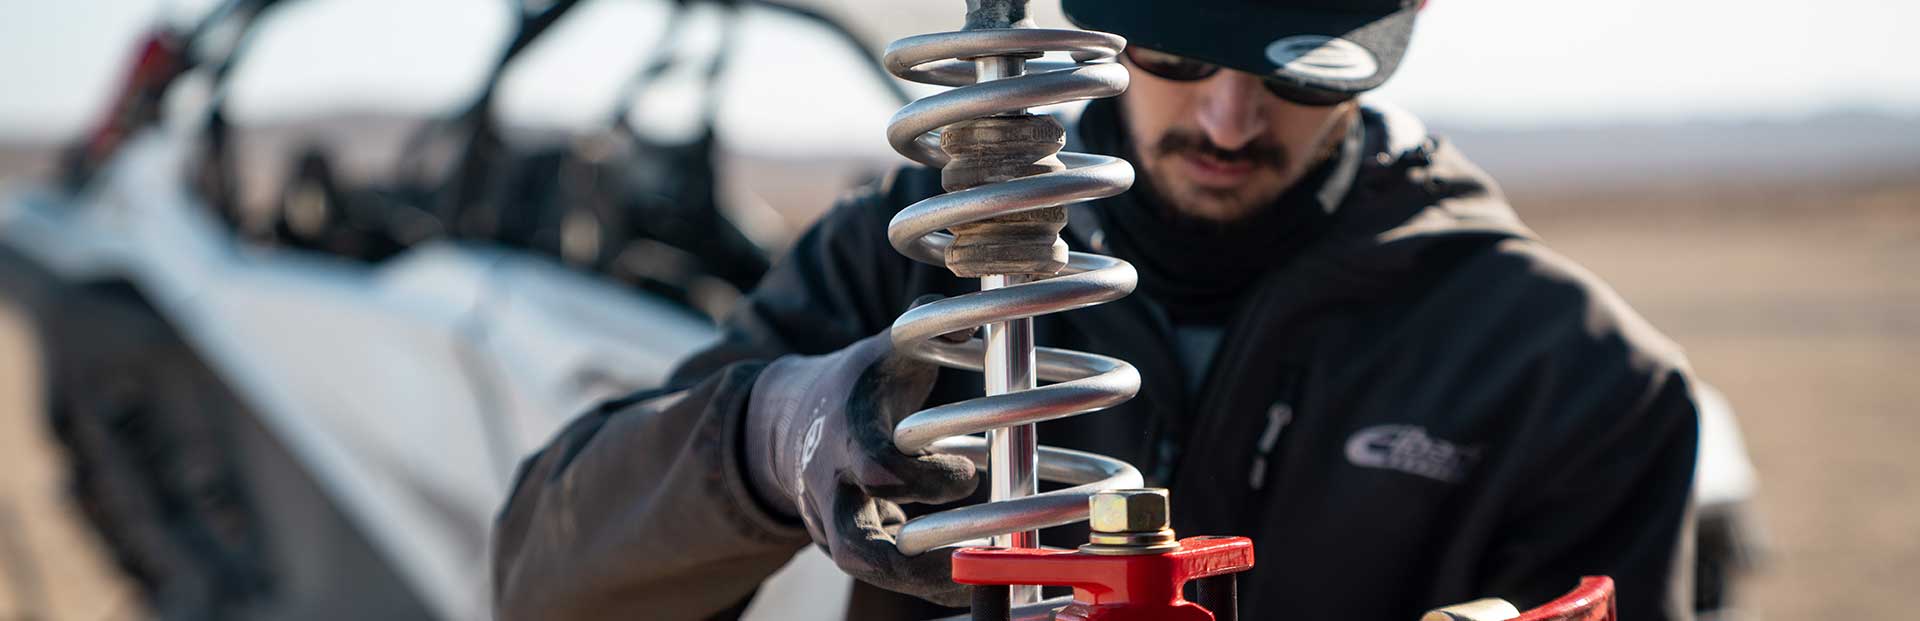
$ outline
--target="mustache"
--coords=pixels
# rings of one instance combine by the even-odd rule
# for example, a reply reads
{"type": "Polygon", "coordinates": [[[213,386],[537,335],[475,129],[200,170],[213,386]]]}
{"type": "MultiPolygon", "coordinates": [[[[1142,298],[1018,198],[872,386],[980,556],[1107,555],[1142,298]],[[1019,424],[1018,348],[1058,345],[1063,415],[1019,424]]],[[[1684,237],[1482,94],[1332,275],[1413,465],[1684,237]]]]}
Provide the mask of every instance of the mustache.
{"type": "Polygon", "coordinates": [[[1285,151],[1276,145],[1260,141],[1253,142],[1238,149],[1224,149],[1214,144],[1197,130],[1169,129],[1152,147],[1153,156],[1160,157],[1188,154],[1209,156],[1226,163],[1249,163],[1259,166],[1284,168],[1287,157],[1285,151]]]}

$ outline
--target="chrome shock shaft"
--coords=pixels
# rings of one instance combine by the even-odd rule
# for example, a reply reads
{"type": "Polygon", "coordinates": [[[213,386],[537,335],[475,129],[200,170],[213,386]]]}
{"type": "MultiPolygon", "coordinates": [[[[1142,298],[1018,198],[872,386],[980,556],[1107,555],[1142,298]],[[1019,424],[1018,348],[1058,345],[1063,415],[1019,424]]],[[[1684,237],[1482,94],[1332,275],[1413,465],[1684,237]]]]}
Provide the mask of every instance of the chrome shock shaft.
{"type": "Polygon", "coordinates": [[[1037,529],[1086,520],[1088,497],[1097,490],[1141,486],[1140,472],[1124,462],[1098,455],[1037,445],[1032,424],[1106,409],[1132,398],[1141,384],[1138,372],[1126,362],[1104,356],[1034,345],[1031,318],[1112,301],[1131,293],[1138,278],[1131,264],[1109,257],[1068,251],[1057,234],[1065,223],[1065,205],[1120,194],[1133,184],[1132,166],[1117,158],[1060,151],[1065,131],[1049,117],[1027,113],[1039,106],[1117,95],[1127,88],[1127,70],[1113,61],[1126,42],[1105,33],[1032,28],[1024,16],[1025,0],[971,0],[967,30],[903,38],[889,46],[883,61],[889,71],[907,80],[956,88],[914,102],[897,112],[888,126],[889,142],[903,156],[942,170],[944,193],[901,210],[887,228],[891,246],[912,259],[981,279],[982,290],[914,308],[896,319],[890,333],[897,350],[944,366],[986,372],[987,396],[918,411],[895,426],[895,442],[903,451],[929,450],[962,454],[990,469],[992,501],[917,518],[903,525],[896,544],[906,554],[992,536],[998,545],[1037,547],[1037,529]],[[985,326],[985,338],[952,343],[938,336],[985,326]],[[1038,494],[1039,479],[1072,484],[1069,488],[1038,494]],[[1041,59],[1047,52],[1065,52],[1070,62],[1041,59]],[[971,435],[988,431],[990,440],[971,435]]]}

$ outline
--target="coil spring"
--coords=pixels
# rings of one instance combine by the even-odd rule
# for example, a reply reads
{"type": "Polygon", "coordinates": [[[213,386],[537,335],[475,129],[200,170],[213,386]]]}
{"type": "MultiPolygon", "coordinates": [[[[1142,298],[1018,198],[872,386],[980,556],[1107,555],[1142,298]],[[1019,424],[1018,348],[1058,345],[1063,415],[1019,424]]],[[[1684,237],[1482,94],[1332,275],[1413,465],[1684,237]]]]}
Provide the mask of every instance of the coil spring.
{"type": "MultiPolygon", "coordinates": [[[[1021,28],[971,30],[906,37],[890,45],[883,60],[888,71],[907,80],[957,88],[913,102],[894,115],[888,126],[889,141],[900,154],[928,166],[943,168],[950,159],[939,147],[936,131],[953,123],[1059,103],[1118,95],[1127,88],[1127,70],[1113,61],[1126,42],[1118,36],[1094,32],[1021,28]],[[1047,52],[1067,52],[1072,62],[1027,61],[1024,74],[976,83],[974,58],[1009,56],[1035,58],[1047,52]]],[[[985,464],[986,442],[972,433],[1069,417],[1112,407],[1134,397],[1141,383],[1136,368],[1119,359],[1043,346],[1035,349],[1038,379],[1052,383],[1034,389],[967,400],[919,411],[896,425],[894,439],[900,450],[955,453],[985,464]]],[[[897,351],[944,366],[982,371],[986,344],[978,338],[957,344],[938,337],[988,324],[1083,308],[1115,300],[1133,292],[1138,275],[1130,264],[1110,257],[1074,252],[1061,272],[1053,277],[958,296],[908,310],[893,323],[890,334],[897,351]]],[[[887,227],[894,249],[919,262],[944,266],[944,250],[955,238],[942,230],[998,216],[1117,195],[1132,186],[1134,171],[1123,159],[1062,151],[1057,156],[1066,169],[962,190],[925,199],[901,211],[887,227]]],[[[1044,446],[1039,448],[1039,478],[1075,487],[925,515],[904,524],[895,541],[903,553],[916,554],[963,541],[1078,522],[1088,518],[1087,498],[1098,490],[1142,486],[1142,475],[1128,463],[1099,455],[1044,446]]]]}

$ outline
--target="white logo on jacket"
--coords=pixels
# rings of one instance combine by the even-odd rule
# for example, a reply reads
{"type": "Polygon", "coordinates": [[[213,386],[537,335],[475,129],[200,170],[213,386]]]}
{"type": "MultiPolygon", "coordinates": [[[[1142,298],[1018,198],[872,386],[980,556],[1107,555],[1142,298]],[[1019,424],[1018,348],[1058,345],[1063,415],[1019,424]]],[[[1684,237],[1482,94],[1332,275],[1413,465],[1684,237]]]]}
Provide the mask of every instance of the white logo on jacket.
{"type": "Polygon", "coordinates": [[[1459,482],[1480,457],[1481,447],[1475,446],[1467,447],[1429,436],[1424,429],[1417,426],[1396,424],[1369,427],[1354,433],[1345,445],[1345,455],[1354,466],[1394,470],[1449,483],[1459,482]]]}

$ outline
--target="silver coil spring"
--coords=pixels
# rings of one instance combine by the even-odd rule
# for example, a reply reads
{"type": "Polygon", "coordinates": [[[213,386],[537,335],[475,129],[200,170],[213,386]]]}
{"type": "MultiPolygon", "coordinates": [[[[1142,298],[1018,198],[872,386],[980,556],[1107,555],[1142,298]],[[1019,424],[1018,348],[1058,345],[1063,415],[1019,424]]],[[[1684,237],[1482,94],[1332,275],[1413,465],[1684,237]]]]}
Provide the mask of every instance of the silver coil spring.
{"type": "MultiPolygon", "coordinates": [[[[914,36],[892,43],[883,60],[890,73],[915,82],[956,87],[903,107],[889,122],[888,135],[893,148],[906,157],[937,169],[951,161],[939,145],[938,129],[963,121],[1019,112],[1041,106],[1117,95],[1127,89],[1127,69],[1113,61],[1126,42],[1115,35],[1084,31],[1014,28],[970,30],[914,36]],[[1017,57],[1025,72],[979,83],[973,58],[1017,57]],[[1072,62],[1039,60],[1047,52],[1066,52],[1072,62]]],[[[970,434],[1086,414],[1125,402],[1138,392],[1141,377],[1133,366],[1116,358],[1041,346],[1035,349],[1038,379],[1052,383],[1034,389],[982,397],[923,410],[900,421],[893,436],[900,450],[955,453],[985,464],[986,441],[970,434]]],[[[1072,251],[1059,274],[946,299],[910,310],[895,320],[890,334],[897,351],[948,367],[982,371],[986,345],[978,337],[959,344],[938,338],[953,331],[970,333],[980,326],[1082,308],[1116,300],[1132,292],[1138,278],[1131,264],[1109,257],[1072,251]]],[[[945,251],[955,238],[944,230],[993,218],[1116,195],[1131,187],[1133,167],[1118,158],[1062,151],[1056,155],[1065,169],[972,187],[922,200],[900,212],[887,227],[892,248],[917,261],[945,267],[945,251]]],[[[1142,486],[1142,475],[1128,463],[1100,455],[1040,446],[1038,477],[1074,487],[921,516],[904,524],[895,541],[902,553],[915,554],[964,541],[1085,521],[1089,495],[1099,490],[1142,486]]]]}

